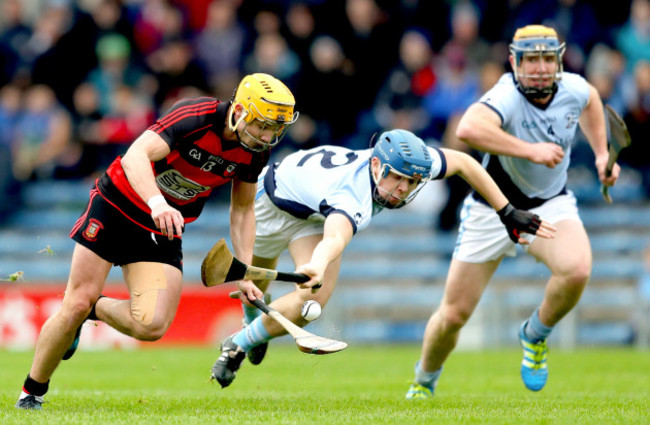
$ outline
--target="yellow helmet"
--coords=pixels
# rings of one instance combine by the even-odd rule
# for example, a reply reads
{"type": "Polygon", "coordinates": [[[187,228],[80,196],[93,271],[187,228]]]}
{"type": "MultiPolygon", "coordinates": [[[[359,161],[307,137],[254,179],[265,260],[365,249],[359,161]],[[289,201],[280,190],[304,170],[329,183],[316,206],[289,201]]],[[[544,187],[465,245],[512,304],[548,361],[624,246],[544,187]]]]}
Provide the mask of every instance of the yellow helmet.
{"type": "Polygon", "coordinates": [[[247,123],[245,132],[261,146],[258,150],[243,143],[246,148],[257,151],[265,150],[277,144],[286,133],[290,125],[298,119],[298,112],[294,112],[295,100],[293,95],[286,85],[276,78],[270,75],[262,73],[255,73],[244,77],[235,92],[228,121],[230,130],[234,132],[243,120],[247,123]],[[270,143],[261,141],[258,136],[266,129],[272,129],[274,138],[270,143]],[[244,112],[236,123],[232,118],[236,105],[242,105],[244,112]],[[254,129],[248,127],[257,119],[259,125],[254,129]]]}
{"type": "Polygon", "coordinates": [[[562,59],[565,49],[565,43],[560,43],[555,29],[541,25],[528,25],[517,30],[509,47],[511,53],[515,60],[515,66],[513,70],[517,83],[522,91],[535,97],[538,96],[542,97],[552,93],[555,89],[557,81],[561,79],[563,68],[562,59]],[[551,54],[555,55],[558,65],[557,69],[554,75],[554,81],[552,86],[540,89],[532,87],[523,87],[520,77],[528,77],[525,75],[518,75],[518,69],[524,56],[535,55],[548,55],[551,54]]]}

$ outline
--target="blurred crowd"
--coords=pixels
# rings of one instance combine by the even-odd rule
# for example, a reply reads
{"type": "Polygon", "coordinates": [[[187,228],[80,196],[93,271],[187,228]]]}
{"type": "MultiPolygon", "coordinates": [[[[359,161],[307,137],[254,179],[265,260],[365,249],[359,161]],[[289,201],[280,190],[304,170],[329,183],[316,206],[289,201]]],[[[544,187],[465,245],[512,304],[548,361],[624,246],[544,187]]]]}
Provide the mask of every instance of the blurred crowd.
{"type": "MultiPolygon", "coordinates": [[[[22,184],[41,179],[86,179],[97,175],[164,111],[179,98],[207,95],[228,101],[241,77],[251,72],[268,72],[285,82],[295,94],[300,118],[273,155],[322,144],[338,144],[357,149],[367,147],[372,133],[391,128],[408,128],[430,142],[467,151],[455,137],[455,126],[462,112],[508,70],[508,45],[516,28],[533,22],[553,26],[567,43],[565,70],[582,74],[598,89],[604,101],[614,107],[627,121],[634,141],[650,136],[650,0],[624,0],[612,3],[571,0],[301,0],[0,0],[0,219],[17,204],[22,184]]],[[[650,144],[638,143],[621,160],[639,170],[650,193],[650,144]]],[[[575,147],[576,161],[594,162],[589,150],[575,147]]],[[[454,202],[449,202],[448,220],[455,221],[454,202]]],[[[448,184],[462,186],[462,182],[450,179],[448,184]]]]}

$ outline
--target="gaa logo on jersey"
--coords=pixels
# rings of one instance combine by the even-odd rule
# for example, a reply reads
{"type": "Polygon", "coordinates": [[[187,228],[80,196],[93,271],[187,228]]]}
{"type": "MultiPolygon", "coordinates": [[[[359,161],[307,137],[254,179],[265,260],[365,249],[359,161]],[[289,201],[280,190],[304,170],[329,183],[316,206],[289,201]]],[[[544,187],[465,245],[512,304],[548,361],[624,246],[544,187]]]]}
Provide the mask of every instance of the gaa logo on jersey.
{"type": "Polygon", "coordinates": [[[90,219],[88,225],[82,234],[85,239],[91,242],[95,242],[97,240],[97,236],[100,230],[104,228],[103,224],[99,221],[95,219],[90,219]]]}

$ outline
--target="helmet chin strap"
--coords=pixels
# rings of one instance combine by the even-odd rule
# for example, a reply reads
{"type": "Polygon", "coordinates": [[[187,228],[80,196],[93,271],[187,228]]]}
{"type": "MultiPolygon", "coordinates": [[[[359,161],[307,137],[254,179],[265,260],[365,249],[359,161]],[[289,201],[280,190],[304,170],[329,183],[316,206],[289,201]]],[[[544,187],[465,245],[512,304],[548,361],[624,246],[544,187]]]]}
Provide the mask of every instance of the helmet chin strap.
{"type": "Polygon", "coordinates": [[[232,103],[229,114],[228,121],[229,130],[233,132],[237,133],[237,129],[239,125],[245,118],[248,114],[248,111],[244,108],[242,106],[242,113],[239,119],[235,122],[234,119],[234,111],[237,104],[232,103]]]}
{"type": "Polygon", "coordinates": [[[240,123],[244,120],[248,113],[244,108],[242,111],[241,117],[234,123],[234,104],[229,114],[228,124],[229,130],[233,132],[236,136],[240,144],[247,150],[253,152],[257,152],[245,143],[242,140],[238,128],[240,123]]]}

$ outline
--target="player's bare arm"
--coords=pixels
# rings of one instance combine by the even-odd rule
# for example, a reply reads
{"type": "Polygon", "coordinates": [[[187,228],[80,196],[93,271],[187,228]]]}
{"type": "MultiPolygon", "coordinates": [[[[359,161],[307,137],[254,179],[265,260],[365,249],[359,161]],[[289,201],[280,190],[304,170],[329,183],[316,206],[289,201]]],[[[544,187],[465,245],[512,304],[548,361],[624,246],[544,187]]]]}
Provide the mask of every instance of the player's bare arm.
{"type": "Polygon", "coordinates": [[[299,285],[302,288],[310,288],[318,284],[322,281],[325,271],[328,265],[342,254],[345,248],[349,243],[353,235],[353,230],[352,225],[349,220],[345,215],[338,213],[332,213],[327,218],[324,225],[324,233],[323,238],[317,245],[312,254],[310,262],[297,267],[296,272],[306,274],[312,278],[308,281],[299,285]]]}
{"type": "Polygon", "coordinates": [[[151,165],[151,161],[157,161],[167,156],[170,152],[170,148],[160,136],[153,131],[147,130],[136,139],[122,159],[122,165],[127,179],[138,195],[148,204],[152,211],[151,215],[156,225],[161,231],[163,235],[167,235],[170,240],[176,235],[181,237],[184,224],[184,219],[181,213],[166,202],[156,183],[151,165]]]}
{"type": "Polygon", "coordinates": [[[447,161],[447,171],[445,177],[446,178],[456,174],[460,176],[488,201],[489,204],[496,210],[500,210],[508,204],[508,200],[485,169],[473,158],[469,155],[459,151],[443,148],[441,148],[447,161]]]}
{"type": "Polygon", "coordinates": [[[616,182],[620,173],[620,168],[618,164],[615,164],[612,170],[611,176],[607,177],[605,171],[608,159],[607,134],[603,104],[597,90],[590,83],[589,88],[590,94],[588,104],[584,109],[579,119],[580,128],[590,144],[595,156],[595,164],[601,183],[606,186],[613,186],[616,182]]]}
{"type": "Polygon", "coordinates": [[[461,119],[456,132],[458,138],[475,149],[496,155],[502,155],[523,158],[535,163],[542,164],[553,168],[564,159],[564,150],[560,146],[550,142],[544,143],[528,143],[504,131],[501,127],[502,123],[499,115],[489,107],[482,103],[475,103],[469,107],[461,119]]]}
{"type": "MultiPolygon", "coordinates": [[[[256,184],[245,182],[236,179],[232,181],[230,212],[230,228],[231,238],[236,257],[246,264],[252,264],[254,242],[255,238],[255,219],[254,206],[256,190],[256,184]]],[[[239,288],[246,296],[248,300],[257,299],[262,299],[264,293],[250,280],[242,280],[237,283],[239,288]]]]}
{"type": "MultiPolygon", "coordinates": [[[[502,192],[496,183],[483,167],[472,157],[462,152],[441,148],[447,160],[447,171],[445,177],[457,174],[463,178],[471,186],[497,211],[503,216],[502,221],[514,220],[510,224],[515,227],[525,225],[528,218],[529,212],[517,210],[510,212],[508,207],[511,207],[508,200],[502,192]],[[513,214],[518,215],[519,213],[524,214],[519,217],[509,216],[513,214]]],[[[544,238],[553,238],[556,228],[549,223],[536,217],[539,223],[535,222],[528,233],[532,233],[544,238]]],[[[523,244],[530,243],[524,238],[516,237],[516,242],[523,244]]],[[[518,232],[524,230],[519,227],[518,232]]]]}

